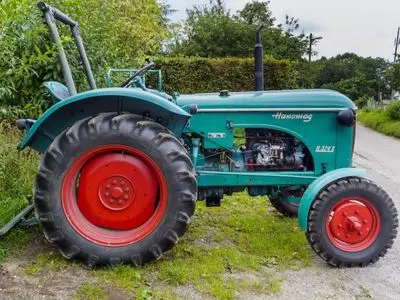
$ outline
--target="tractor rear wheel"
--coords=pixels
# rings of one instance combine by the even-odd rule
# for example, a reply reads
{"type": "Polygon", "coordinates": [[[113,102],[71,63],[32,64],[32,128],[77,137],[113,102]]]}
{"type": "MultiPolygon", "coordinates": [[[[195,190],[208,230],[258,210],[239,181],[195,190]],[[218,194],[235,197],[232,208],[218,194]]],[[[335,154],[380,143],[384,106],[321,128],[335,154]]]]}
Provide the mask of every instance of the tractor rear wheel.
{"type": "Polygon", "coordinates": [[[271,203],[274,208],[286,217],[295,218],[298,216],[299,204],[295,203],[291,203],[287,201],[284,197],[271,197],[273,198],[269,198],[271,203]]]}
{"type": "Polygon", "coordinates": [[[192,164],[182,144],[161,125],[131,114],[108,113],[79,121],[58,136],[49,147],[41,161],[35,184],[35,212],[43,228],[46,238],[57,246],[62,254],[69,259],[75,258],[81,260],[89,267],[100,265],[113,265],[127,262],[137,265],[160,258],[162,253],[170,249],[178,242],[178,238],[184,234],[194,212],[197,192],[197,185],[192,164]]]}
{"type": "Polygon", "coordinates": [[[397,234],[398,216],[395,206],[392,200],[379,186],[368,180],[361,178],[349,178],[330,184],[322,190],[312,204],[309,214],[306,236],[313,250],[323,259],[331,265],[342,267],[365,266],[376,261],[385,254],[392,245],[397,234]]]}

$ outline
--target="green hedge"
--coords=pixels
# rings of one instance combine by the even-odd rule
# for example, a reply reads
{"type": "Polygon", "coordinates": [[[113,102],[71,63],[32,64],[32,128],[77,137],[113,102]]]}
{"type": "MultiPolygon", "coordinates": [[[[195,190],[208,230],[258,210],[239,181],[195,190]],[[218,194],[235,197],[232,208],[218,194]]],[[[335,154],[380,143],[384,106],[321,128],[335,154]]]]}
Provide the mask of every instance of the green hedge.
{"type": "MultiPolygon", "coordinates": [[[[216,92],[221,90],[240,91],[253,91],[255,83],[254,74],[254,58],[214,58],[210,59],[206,58],[183,58],[179,57],[175,58],[160,57],[155,59],[156,68],[162,70],[165,91],[169,93],[176,91],[183,93],[216,92]]],[[[294,64],[286,60],[277,60],[269,58],[264,60],[265,80],[265,89],[288,89],[296,87],[297,75],[294,64]]]]}

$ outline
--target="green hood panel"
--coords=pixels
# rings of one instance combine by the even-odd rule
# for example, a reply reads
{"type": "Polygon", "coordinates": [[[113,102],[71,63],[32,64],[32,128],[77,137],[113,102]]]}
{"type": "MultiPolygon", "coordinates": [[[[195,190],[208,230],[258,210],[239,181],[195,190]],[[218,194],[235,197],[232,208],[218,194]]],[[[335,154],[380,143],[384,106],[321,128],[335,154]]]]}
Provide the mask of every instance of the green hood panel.
{"type": "Polygon", "coordinates": [[[177,97],[177,104],[182,107],[192,104],[197,104],[198,108],[203,109],[212,109],[227,108],[231,109],[266,108],[322,108],[344,108],[356,109],[355,104],[347,97],[340,93],[329,90],[285,90],[282,91],[248,92],[232,93],[228,96],[221,96],[217,93],[184,95],[177,97]]]}

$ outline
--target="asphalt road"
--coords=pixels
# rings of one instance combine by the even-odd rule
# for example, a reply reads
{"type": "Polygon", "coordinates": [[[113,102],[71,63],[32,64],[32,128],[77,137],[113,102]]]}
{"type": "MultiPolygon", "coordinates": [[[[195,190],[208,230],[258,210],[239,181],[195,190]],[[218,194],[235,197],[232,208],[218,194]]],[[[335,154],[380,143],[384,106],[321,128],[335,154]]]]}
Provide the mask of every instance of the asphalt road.
{"type": "MultiPolygon", "coordinates": [[[[337,269],[328,267],[316,257],[312,267],[304,270],[287,272],[283,276],[282,288],[277,298],[284,299],[347,299],[400,299],[400,235],[396,240],[392,248],[387,255],[375,264],[365,268],[337,269]]],[[[355,165],[361,168],[367,169],[369,178],[382,186],[395,202],[398,211],[400,212],[400,140],[385,136],[359,125],[357,129],[357,134],[354,158],[355,165]]]]}

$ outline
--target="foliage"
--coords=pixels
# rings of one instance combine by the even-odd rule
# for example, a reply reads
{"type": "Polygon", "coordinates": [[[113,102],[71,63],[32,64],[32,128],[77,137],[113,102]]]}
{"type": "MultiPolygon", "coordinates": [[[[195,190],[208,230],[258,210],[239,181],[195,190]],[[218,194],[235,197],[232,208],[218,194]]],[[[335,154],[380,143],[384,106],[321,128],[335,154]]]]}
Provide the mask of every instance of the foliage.
{"type": "MultiPolygon", "coordinates": [[[[280,26],[273,26],[274,23],[269,6],[269,1],[254,1],[247,4],[244,9],[236,14],[232,14],[225,6],[222,0],[211,0],[209,5],[203,6],[196,5],[187,11],[188,16],[182,28],[183,33],[180,40],[176,40],[170,47],[169,52],[173,55],[195,56],[208,57],[224,57],[228,56],[241,57],[251,57],[253,54],[253,48],[256,30],[261,23],[265,23],[266,28],[263,32],[263,41],[265,53],[279,59],[300,59],[306,51],[307,41],[304,34],[294,35],[294,30],[285,30],[280,26]]],[[[295,23],[296,31],[298,28],[298,20],[293,19],[291,24],[295,23]]]]}
{"type": "MultiPolygon", "coordinates": [[[[220,91],[226,89],[232,91],[248,91],[254,90],[254,60],[250,58],[217,58],[213,59],[197,58],[172,58],[160,57],[155,60],[157,67],[161,69],[163,76],[165,90],[170,93],[176,91],[183,93],[210,92],[220,91]]],[[[277,60],[269,58],[264,61],[266,89],[287,89],[296,87],[297,74],[292,63],[285,60],[277,60]]]]}
{"type": "Polygon", "coordinates": [[[364,58],[352,53],[346,53],[329,59],[323,58],[313,63],[314,67],[317,71],[317,75],[315,79],[315,88],[327,88],[336,90],[341,92],[353,99],[358,99],[364,96],[374,97],[379,100],[379,94],[382,93],[388,97],[390,91],[387,86],[387,80],[384,75],[384,70],[386,70],[388,66],[388,62],[381,58],[364,58]]]}
{"type": "Polygon", "coordinates": [[[272,15],[272,13],[269,8],[270,1],[260,1],[262,2],[252,0],[252,2],[248,2],[245,6],[239,13],[239,17],[245,22],[250,25],[256,25],[258,26],[263,25],[267,27],[272,27],[276,19],[272,15]]]}
{"type": "Polygon", "coordinates": [[[355,101],[355,103],[359,109],[361,109],[367,106],[368,102],[370,99],[370,97],[369,97],[365,95],[361,97],[355,101]]]}
{"type": "Polygon", "coordinates": [[[359,122],[368,127],[383,133],[384,134],[398,138],[400,138],[400,120],[392,120],[388,117],[386,112],[382,110],[373,110],[373,111],[363,109],[357,116],[359,122]]]}
{"type": "Polygon", "coordinates": [[[400,61],[397,61],[396,63],[391,66],[386,70],[385,74],[389,82],[389,84],[393,90],[399,91],[400,89],[400,61]]]}
{"type": "MultiPolygon", "coordinates": [[[[138,64],[145,56],[154,54],[159,52],[162,42],[166,37],[167,32],[165,15],[167,7],[160,7],[155,0],[118,0],[114,1],[94,0],[81,1],[75,0],[48,1],[64,11],[81,24],[81,33],[86,44],[89,58],[97,81],[102,80],[106,70],[110,67],[119,67],[138,64]]],[[[4,0],[1,5],[0,16],[0,105],[16,105],[25,109],[27,105],[42,109],[46,107],[48,103],[43,103],[41,86],[43,81],[50,80],[57,80],[62,81],[58,62],[56,49],[50,40],[48,30],[42,22],[40,11],[36,7],[36,1],[26,0],[4,0]]],[[[63,40],[77,85],[83,91],[87,86],[68,27],[59,27],[64,36],[63,40]]]]}
{"type": "Polygon", "coordinates": [[[394,120],[400,121],[400,101],[397,101],[387,106],[385,112],[389,119],[394,120]]]}

